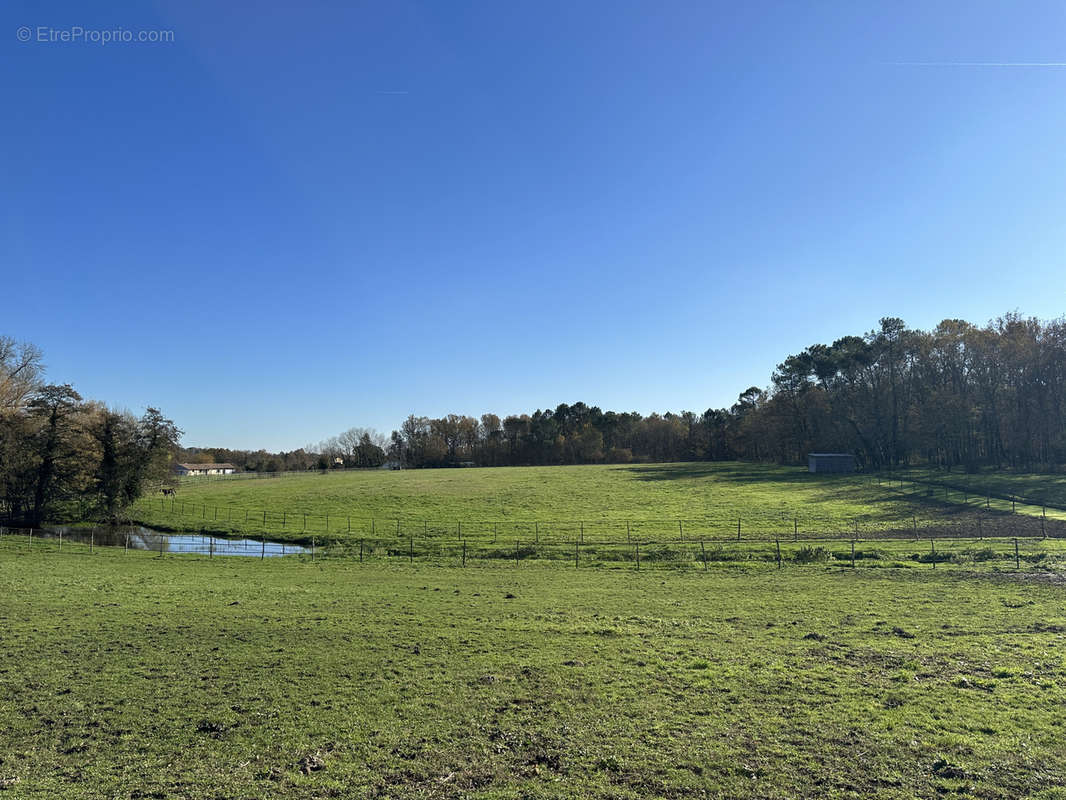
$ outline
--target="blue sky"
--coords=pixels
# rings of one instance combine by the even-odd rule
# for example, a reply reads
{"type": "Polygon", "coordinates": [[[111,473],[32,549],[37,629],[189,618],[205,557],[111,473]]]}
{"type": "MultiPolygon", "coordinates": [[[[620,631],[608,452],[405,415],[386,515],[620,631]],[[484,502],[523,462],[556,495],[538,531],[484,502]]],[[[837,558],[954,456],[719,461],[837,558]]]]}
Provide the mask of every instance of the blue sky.
{"type": "Polygon", "coordinates": [[[639,412],[726,407],[749,385],[765,386],[776,363],[809,344],[869,330],[886,314],[925,329],[950,316],[981,323],[1009,310],[1048,319],[1064,314],[1066,225],[1066,66],[918,66],[914,62],[1066,62],[1066,4],[1056,3],[708,3],[541,2],[321,4],[59,3],[8,2],[0,13],[0,83],[6,124],[0,127],[0,332],[41,345],[52,381],[71,382],[85,395],[136,411],[158,405],[186,431],[185,444],[292,449],[356,425],[390,431],[408,414],[515,413],[574,401],[639,412]],[[38,41],[76,26],[88,30],[173,30],[168,43],[38,41]]]}

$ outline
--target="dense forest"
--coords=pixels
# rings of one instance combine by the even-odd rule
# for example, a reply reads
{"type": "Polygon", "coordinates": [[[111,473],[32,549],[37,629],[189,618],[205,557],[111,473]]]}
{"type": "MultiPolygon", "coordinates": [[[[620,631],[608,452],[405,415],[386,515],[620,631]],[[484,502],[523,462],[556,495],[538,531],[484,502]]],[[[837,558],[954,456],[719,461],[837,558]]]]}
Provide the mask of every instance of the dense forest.
{"type": "Polygon", "coordinates": [[[97,402],[84,400],[71,386],[44,383],[40,352],[36,347],[0,335],[0,520],[35,525],[55,519],[121,521],[125,509],[147,488],[171,478],[173,454],[181,432],[157,410],[151,407],[139,418],[97,402]]]}
{"type": "Polygon", "coordinates": [[[981,327],[959,320],[945,320],[930,332],[908,329],[900,319],[885,317],[874,331],[812,346],[781,361],[766,388],[748,387],[730,408],[647,415],[604,410],[581,402],[502,418],[492,413],[476,417],[453,414],[440,418],[410,416],[389,438],[357,427],[322,443],[290,453],[271,454],[218,449],[200,454],[206,460],[228,460],[246,469],[294,469],[396,465],[411,467],[475,465],[485,466],[744,459],[798,464],[812,451],[851,452],[867,470],[919,463],[976,470],[980,466],[1036,468],[1066,464],[1066,321],[1043,322],[1010,314],[981,327]]]}
{"type": "Polygon", "coordinates": [[[854,452],[871,468],[885,468],[914,463],[973,470],[981,466],[1037,468],[1066,464],[1066,320],[1043,322],[1010,314],[981,327],[959,320],[945,320],[930,332],[907,329],[899,318],[882,318],[879,328],[863,336],[847,336],[828,345],[817,344],[785,359],[773,374],[769,391],[755,393],[731,409],[736,455],[791,463],[801,460],[807,451],[816,449],[854,452]]]}

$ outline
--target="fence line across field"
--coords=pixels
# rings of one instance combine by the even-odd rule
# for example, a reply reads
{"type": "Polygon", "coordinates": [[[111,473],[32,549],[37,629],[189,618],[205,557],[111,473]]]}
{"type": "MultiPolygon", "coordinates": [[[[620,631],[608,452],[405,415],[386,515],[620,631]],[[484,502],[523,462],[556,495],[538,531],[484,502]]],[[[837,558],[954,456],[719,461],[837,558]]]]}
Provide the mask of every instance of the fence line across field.
{"type": "Polygon", "coordinates": [[[952,494],[961,499],[964,505],[973,505],[991,508],[994,501],[998,510],[1009,510],[1016,513],[1018,507],[1040,509],[1042,516],[1046,516],[1048,508],[1066,514],[1066,505],[1046,499],[993,491],[940,480],[878,474],[876,478],[878,485],[913,496],[921,496],[925,490],[924,496],[935,500],[937,490],[941,491],[944,499],[950,503],[952,494]],[[913,491],[908,493],[904,485],[909,485],[913,491]]]}
{"type": "Polygon", "coordinates": [[[142,513],[145,524],[151,526],[156,513],[200,525],[203,530],[218,533],[244,532],[257,533],[270,529],[304,535],[358,535],[378,537],[387,533],[468,539],[507,536],[531,536],[537,541],[563,537],[567,540],[585,541],[586,535],[609,532],[629,541],[652,532],[682,541],[718,537],[739,538],[808,537],[821,534],[846,534],[853,537],[874,536],[882,532],[943,530],[959,526],[975,527],[979,536],[985,526],[992,532],[1008,524],[1013,528],[1037,526],[1043,536],[1051,529],[1065,529],[1066,521],[1041,515],[1010,515],[977,506],[969,520],[942,514],[933,517],[913,515],[886,519],[863,514],[847,520],[827,515],[805,515],[784,511],[753,512],[746,515],[695,518],[579,519],[432,520],[407,516],[367,516],[280,511],[188,502],[183,500],[160,498],[140,500],[136,507],[142,513]],[[229,531],[217,526],[224,523],[229,531]]]}
{"type": "Polygon", "coordinates": [[[165,554],[196,554],[209,556],[246,555],[261,557],[309,554],[314,558],[321,549],[320,543],[314,539],[308,547],[298,543],[272,541],[265,538],[253,539],[238,539],[206,534],[175,534],[153,531],[135,526],[105,526],[78,528],[60,526],[50,529],[0,526],[0,546],[6,541],[8,545],[34,547],[35,541],[37,549],[54,549],[59,552],[85,551],[92,553],[102,548],[120,548],[126,552],[135,550],[165,554]]]}
{"type": "MultiPolygon", "coordinates": [[[[731,539],[658,542],[643,540],[628,542],[536,542],[517,540],[499,543],[405,539],[363,539],[321,543],[313,538],[309,549],[288,545],[313,562],[320,559],[427,562],[467,566],[467,560],[524,562],[570,563],[631,564],[640,570],[642,562],[676,566],[695,565],[707,569],[710,563],[776,564],[777,570],[788,564],[849,562],[852,569],[860,562],[893,560],[935,565],[958,559],[967,564],[1012,561],[1018,570],[1023,560],[1028,564],[1042,564],[1051,552],[1048,547],[1060,547],[1058,553],[1066,559],[1066,546],[1059,546],[1064,536],[930,537],[924,540],[896,535],[878,538],[812,537],[797,541],[782,539],[736,541],[731,539]],[[895,553],[882,548],[892,543],[930,548],[895,553]],[[1042,540],[1045,549],[1031,552],[1034,542],[1042,540]],[[1022,553],[1020,541],[1026,541],[1027,551],[1022,553]]],[[[0,527],[0,552],[92,554],[104,549],[131,551],[131,533],[126,530],[124,541],[103,545],[95,527],[64,539],[64,532],[0,527]]],[[[158,537],[157,557],[195,552],[207,558],[239,554],[218,537],[209,537],[209,550],[175,547],[163,536],[158,537]]],[[[243,543],[240,555],[266,558],[267,540],[243,543]]],[[[151,552],[155,547],[136,548],[151,552]]]]}

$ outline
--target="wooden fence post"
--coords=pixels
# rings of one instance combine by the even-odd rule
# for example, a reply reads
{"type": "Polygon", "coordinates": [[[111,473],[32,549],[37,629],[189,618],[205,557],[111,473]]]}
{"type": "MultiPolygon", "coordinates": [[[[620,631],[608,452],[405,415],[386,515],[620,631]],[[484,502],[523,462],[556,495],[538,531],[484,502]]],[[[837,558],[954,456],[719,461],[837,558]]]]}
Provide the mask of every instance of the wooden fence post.
{"type": "Polygon", "coordinates": [[[856,540],[852,539],[851,544],[851,566],[854,570],[855,566],[855,541],[856,540]]]}
{"type": "Polygon", "coordinates": [[[700,543],[703,566],[706,571],[707,568],[707,560],[704,542],[701,538],[700,543]]]}
{"type": "Polygon", "coordinates": [[[780,544],[779,539],[775,541],[776,549],[776,553],[777,569],[781,570],[781,555],[780,544]]]}
{"type": "Polygon", "coordinates": [[[1014,547],[1015,553],[1016,569],[1020,569],[1020,564],[1018,544],[1018,539],[1014,537],[1014,547]]]}
{"type": "Polygon", "coordinates": [[[640,561],[639,540],[636,544],[636,568],[639,572],[640,566],[640,561]]]}
{"type": "Polygon", "coordinates": [[[465,540],[462,544],[462,566],[465,567],[466,563],[466,554],[467,546],[465,540]]]}
{"type": "Polygon", "coordinates": [[[579,543],[575,541],[575,567],[577,567],[579,562],[579,543]]]}

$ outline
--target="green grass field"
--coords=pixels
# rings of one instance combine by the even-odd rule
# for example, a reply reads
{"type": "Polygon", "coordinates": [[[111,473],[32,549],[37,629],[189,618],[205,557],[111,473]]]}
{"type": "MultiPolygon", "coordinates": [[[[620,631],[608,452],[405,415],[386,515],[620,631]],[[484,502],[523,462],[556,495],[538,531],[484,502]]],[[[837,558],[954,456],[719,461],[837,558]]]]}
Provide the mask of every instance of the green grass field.
{"type": "MultiPolygon", "coordinates": [[[[862,534],[885,529],[942,523],[956,515],[983,510],[984,497],[930,496],[908,484],[902,492],[892,484],[861,475],[810,475],[805,469],[734,463],[685,463],[640,465],[342,472],[257,479],[190,480],[182,484],[175,499],[147,498],[133,511],[136,521],[162,529],[243,534],[306,541],[313,535],[332,540],[392,536],[503,538],[555,537],[569,540],[578,536],[626,541],[630,536],[659,539],[679,535],[708,539],[734,535],[739,521],[744,532],[765,537],[793,534],[862,534]]],[[[1001,504],[987,513],[1010,510],[1001,504]]]]}
{"type": "Polygon", "coordinates": [[[836,798],[855,797],[1066,798],[1066,677],[1064,589],[1050,573],[973,572],[960,566],[866,571],[814,564],[777,571],[768,566],[648,571],[495,565],[466,568],[339,560],[166,557],[107,549],[31,550],[9,536],[0,545],[0,797],[45,798],[615,797],[836,798]]]}

